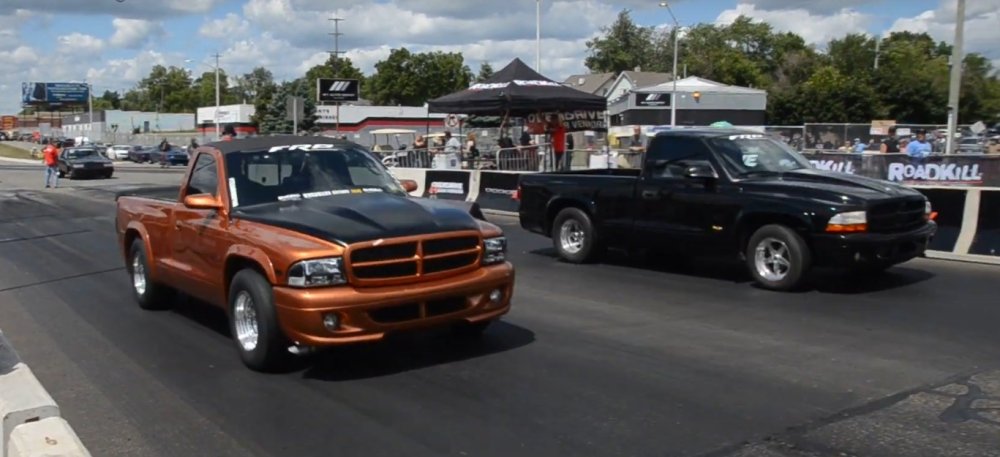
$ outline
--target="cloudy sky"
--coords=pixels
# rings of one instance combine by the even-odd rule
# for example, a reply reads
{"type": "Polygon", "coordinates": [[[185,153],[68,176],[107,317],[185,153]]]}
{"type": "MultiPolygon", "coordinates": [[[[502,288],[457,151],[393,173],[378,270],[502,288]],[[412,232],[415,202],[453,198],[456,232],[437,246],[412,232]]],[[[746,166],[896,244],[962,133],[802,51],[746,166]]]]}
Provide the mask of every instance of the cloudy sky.
{"type": "MultiPolygon", "coordinates": [[[[210,69],[212,53],[221,53],[221,66],[231,73],[242,73],[260,64],[269,68],[281,79],[293,79],[313,65],[323,62],[333,46],[331,17],[341,17],[341,49],[367,73],[390,49],[404,46],[414,51],[435,50],[462,51],[474,72],[486,60],[496,68],[517,57],[533,64],[535,49],[535,0],[386,0],[364,1],[332,0],[3,0],[0,12],[0,114],[18,111],[22,81],[88,81],[97,92],[128,89],[155,64],[184,66],[198,73],[210,69]]],[[[727,23],[742,13],[767,22],[779,29],[793,31],[822,47],[828,40],[852,32],[879,34],[892,30],[927,31],[940,40],[951,40],[955,21],[955,0],[676,0],[671,3],[681,25],[703,22],[727,23]]],[[[670,23],[668,13],[653,0],[543,0],[542,5],[542,72],[555,80],[584,70],[585,42],[612,20],[621,8],[632,8],[635,20],[648,26],[670,23]]],[[[1000,65],[1000,0],[969,0],[965,35],[967,49],[984,53],[1000,65]]]]}

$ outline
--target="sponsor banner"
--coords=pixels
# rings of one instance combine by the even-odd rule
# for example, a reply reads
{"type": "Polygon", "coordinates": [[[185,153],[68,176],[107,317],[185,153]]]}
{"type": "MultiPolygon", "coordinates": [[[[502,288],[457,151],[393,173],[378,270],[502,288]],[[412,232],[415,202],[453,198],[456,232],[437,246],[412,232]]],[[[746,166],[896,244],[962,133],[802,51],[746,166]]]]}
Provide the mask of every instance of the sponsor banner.
{"type": "Polygon", "coordinates": [[[88,84],[84,83],[56,83],[34,82],[26,82],[22,84],[22,104],[27,105],[52,104],[87,104],[90,92],[88,84]]]}
{"type": "Polygon", "coordinates": [[[317,100],[320,102],[355,102],[359,100],[359,92],[360,84],[358,79],[329,79],[321,78],[317,80],[317,100]]]}
{"type": "Polygon", "coordinates": [[[5,115],[0,118],[0,130],[8,131],[16,128],[17,124],[17,117],[10,115],[5,115]]]}
{"type": "Polygon", "coordinates": [[[426,183],[425,188],[424,197],[433,198],[465,201],[470,193],[471,172],[463,171],[427,170],[425,181],[426,183]]]}
{"type": "Polygon", "coordinates": [[[579,111],[536,113],[528,115],[525,120],[525,128],[529,133],[536,134],[544,134],[546,131],[546,120],[558,116],[560,120],[566,128],[568,132],[585,131],[607,131],[607,124],[603,112],[578,110],[579,111]]]}
{"type": "Polygon", "coordinates": [[[520,173],[514,173],[480,171],[479,192],[476,201],[482,208],[501,211],[517,212],[519,208],[519,203],[512,198],[517,190],[520,173]]]}
{"type": "Polygon", "coordinates": [[[829,154],[820,153],[805,155],[817,169],[854,174],[910,185],[962,186],[973,187],[979,186],[992,187],[1000,187],[1000,158],[977,156],[934,156],[921,159],[917,159],[902,155],[893,155],[829,154]]]}
{"type": "Polygon", "coordinates": [[[637,92],[635,95],[635,105],[641,107],[669,107],[671,102],[671,93],[657,93],[637,92]]]}

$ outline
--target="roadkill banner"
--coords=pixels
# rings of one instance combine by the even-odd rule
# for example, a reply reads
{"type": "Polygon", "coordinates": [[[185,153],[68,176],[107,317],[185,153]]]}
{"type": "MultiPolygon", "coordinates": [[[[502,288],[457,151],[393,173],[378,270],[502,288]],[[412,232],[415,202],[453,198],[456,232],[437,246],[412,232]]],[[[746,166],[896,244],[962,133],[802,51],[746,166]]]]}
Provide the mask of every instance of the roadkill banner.
{"type": "Polygon", "coordinates": [[[970,186],[1000,187],[1000,157],[982,156],[934,156],[917,160],[905,155],[885,155],[838,153],[819,153],[805,155],[815,167],[822,170],[854,174],[911,185],[970,186]]]}
{"type": "Polygon", "coordinates": [[[470,187],[471,173],[467,171],[426,170],[426,183],[424,197],[433,198],[465,201],[469,195],[470,187]]]}

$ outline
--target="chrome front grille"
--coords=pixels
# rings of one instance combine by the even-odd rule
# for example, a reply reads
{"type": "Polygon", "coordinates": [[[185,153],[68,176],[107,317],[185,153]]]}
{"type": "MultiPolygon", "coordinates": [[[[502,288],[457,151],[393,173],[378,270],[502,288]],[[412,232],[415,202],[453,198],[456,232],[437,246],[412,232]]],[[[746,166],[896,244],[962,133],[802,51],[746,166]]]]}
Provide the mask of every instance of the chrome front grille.
{"type": "Polygon", "coordinates": [[[481,235],[476,232],[460,232],[375,241],[353,245],[348,249],[348,274],[351,281],[357,285],[409,282],[466,271],[476,268],[480,262],[482,246],[481,235]]]}

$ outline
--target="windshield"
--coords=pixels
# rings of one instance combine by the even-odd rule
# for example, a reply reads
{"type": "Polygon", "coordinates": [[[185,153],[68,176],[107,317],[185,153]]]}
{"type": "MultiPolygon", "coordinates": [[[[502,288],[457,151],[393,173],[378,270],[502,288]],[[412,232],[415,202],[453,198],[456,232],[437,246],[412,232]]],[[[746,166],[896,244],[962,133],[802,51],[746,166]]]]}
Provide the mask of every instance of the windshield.
{"type": "Polygon", "coordinates": [[[353,195],[378,192],[384,192],[406,196],[405,192],[395,178],[367,151],[354,148],[313,150],[283,149],[275,151],[266,151],[239,152],[226,154],[226,165],[231,194],[235,194],[232,205],[243,207],[277,202],[329,197],[337,195],[353,195]]]}
{"type": "Polygon", "coordinates": [[[763,173],[768,174],[811,168],[810,162],[801,155],[782,142],[777,141],[764,135],[733,135],[728,137],[710,138],[709,143],[719,154],[725,167],[739,176],[744,176],[763,173]]]}
{"type": "Polygon", "coordinates": [[[68,158],[75,159],[89,157],[97,156],[98,154],[96,150],[88,149],[77,149],[73,150],[70,150],[66,152],[68,158]]]}

